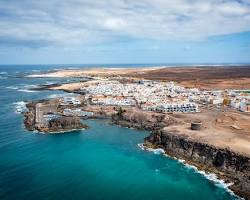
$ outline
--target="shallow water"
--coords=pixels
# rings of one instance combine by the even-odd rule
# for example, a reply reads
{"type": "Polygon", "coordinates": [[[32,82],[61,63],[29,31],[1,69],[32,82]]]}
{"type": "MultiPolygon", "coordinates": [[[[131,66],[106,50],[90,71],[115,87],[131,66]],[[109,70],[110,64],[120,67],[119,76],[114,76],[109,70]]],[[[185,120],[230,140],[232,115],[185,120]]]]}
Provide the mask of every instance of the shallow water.
{"type": "Polygon", "coordinates": [[[175,200],[179,199],[198,200],[202,199],[215,200],[230,200],[235,198],[226,191],[222,186],[206,179],[203,175],[196,172],[193,168],[187,167],[173,159],[157,154],[141,150],[137,144],[143,142],[143,138],[149,134],[148,132],[135,130],[109,125],[107,121],[98,121],[92,120],[86,121],[91,129],[66,134],[48,135],[29,132],[24,129],[22,123],[22,116],[16,112],[16,107],[22,105],[14,103],[25,101],[50,97],[55,94],[63,96],[64,92],[51,92],[47,91],[35,92],[25,92],[29,85],[35,85],[48,82],[66,81],[61,79],[45,78],[36,79],[16,77],[24,72],[29,72],[36,70],[52,69],[54,67],[35,66],[27,68],[14,65],[11,69],[0,67],[0,71],[6,78],[0,80],[0,101],[1,105],[0,114],[0,196],[0,200],[21,199],[125,199],[141,199],[145,200],[154,199],[175,200]]]}

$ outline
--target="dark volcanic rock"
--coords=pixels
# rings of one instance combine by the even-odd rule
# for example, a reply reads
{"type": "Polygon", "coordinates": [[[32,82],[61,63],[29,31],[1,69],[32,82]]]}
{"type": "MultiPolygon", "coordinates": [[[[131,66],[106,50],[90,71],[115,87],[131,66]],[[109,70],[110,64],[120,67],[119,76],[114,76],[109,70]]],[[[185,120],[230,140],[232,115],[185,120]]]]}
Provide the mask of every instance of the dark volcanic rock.
{"type": "Polygon", "coordinates": [[[184,159],[191,164],[195,165],[200,169],[215,173],[225,180],[234,183],[230,188],[237,194],[244,197],[246,199],[250,199],[250,157],[233,152],[228,149],[221,149],[198,141],[194,141],[189,139],[184,136],[166,132],[159,130],[152,133],[149,137],[145,138],[145,144],[156,147],[160,147],[164,149],[167,154],[180,158],[184,159]]]}
{"type": "Polygon", "coordinates": [[[112,118],[112,123],[120,125],[126,127],[130,127],[138,129],[147,130],[157,130],[164,127],[169,125],[175,123],[175,120],[168,115],[159,113],[151,113],[138,110],[130,110],[127,112],[122,113],[122,115],[119,115],[119,113],[113,115],[112,118]]]}
{"type": "Polygon", "coordinates": [[[54,132],[67,130],[71,130],[87,128],[87,125],[82,124],[80,118],[76,117],[58,117],[60,118],[50,120],[48,123],[48,125],[47,129],[43,130],[46,132],[54,132]]]}
{"type": "Polygon", "coordinates": [[[41,100],[38,102],[32,102],[27,104],[26,106],[28,109],[28,111],[24,113],[24,124],[26,129],[30,131],[38,130],[40,132],[52,133],[55,132],[68,132],[68,131],[81,129],[88,128],[88,126],[84,124],[82,124],[81,119],[77,117],[70,117],[62,116],[41,124],[36,124],[36,110],[35,108],[37,103],[42,103],[47,101],[45,100],[41,100]]]}
{"type": "Polygon", "coordinates": [[[30,131],[36,130],[35,129],[35,103],[30,103],[26,104],[26,106],[28,110],[28,111],[24,113],[24,124],[26,129],[30,131]]]}

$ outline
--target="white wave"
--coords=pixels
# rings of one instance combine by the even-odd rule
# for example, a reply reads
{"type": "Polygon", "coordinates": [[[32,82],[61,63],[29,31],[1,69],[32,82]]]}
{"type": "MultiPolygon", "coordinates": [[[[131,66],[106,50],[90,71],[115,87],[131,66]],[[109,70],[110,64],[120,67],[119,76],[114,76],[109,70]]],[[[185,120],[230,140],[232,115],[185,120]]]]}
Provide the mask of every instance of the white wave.
{"type": "Polygon", "coordinates": [[[27,102],[21,101],[13,103],[15,105],[16,113],[22,113],[26,111],[27,111],[27,107],[26,106],[27,102]]]}
{"type": "Polygon", "coordinates": [[[56,84],[56,82],[48,81],[47,80],[45,84],[48,85],[56,84]]]}
{"type": "MultiPolygon", "coordinates": [[[[232,183],[227,183],[223,180],[218,178],[216,174],[212,173],[208,173],[204,171],[200,170],[198,170],[198,168],[185,162],[185,160],[176,158],[177,157],[171,157],[181,163],[186,167],[193,170],[197,173],[198,173],[202,175],[207,179],[211,181],[218,187],[220,187],[224,189],[230,194],[238,199],[244,200],[244,198],[240,198],[239,196],[237,196],[229,187],[234,184],[232,183]]],[[[160,148],[156,149],[145,147],[143,143],[138,144],[138,146],[143,150],[149,151],[154,153],[157,154],[162,154],[165,156],[169,157],[171,156],[166,154],[164,150],[160,148]]]]}
{"type": "Polygon", "coordinates": [[[207,179],[214,183],[216,186],[224,189],[230,194],[238,199],[244,200],[244,198],[242,198],[238,196],[229,188],[229,187],[234,184],[232,183],[227,183],[223,180],[218,178],[216,174],[212,173],[210,173],[200,170],[198,170],[198,168],[192,165],[186,163],[185,160],[183,163],[183,160],[177,160],[180,162],[184,164],[185,166],[186,167],[193,170],[197,173],[201,174],[203,176],[207,179]]]}
{"type": "Polygon", "coordinates": [[[62,76],[57,74],[51,73],[47,74],[34,74],[28,75],[25,77],[32,78],[62,78],[62,76]]]}
{"type": "Polygon", "coordinates": [[[16,86],[9,86],[5,88],[10,89],[18,90],[17,89],[19,88],[16,86]]]}
{"type": "Polygon", "coordinates": [[[136,145],[143,150],[145,150],[145,147],[143,143],[140,143],[136,145]]]}
{"type": "Polygon", "coordinates": [[[5,87],[8,89],[19,90],[17,91],[30,93],[33,92],[39,92],[37,91],[31,90],[36,88],[39,86],[35,85],[24,85],[22,84],[18,86],[11,86],[5,87]]]}
{"type": "Polygon", "coordinates": [[[32,84],[31,84],[29,85],[25,85],[22,87],[29,89],[38,88],[40,86],[32,84]]]}
{"type": "Polygon", "coordinates": [[[9,73],[2,71],[4,72],[0,72],[1,75],[7,75],[9,73]]]}
{"type": "Polygon", "coordinates": [[[86,128],[82,128],[80,129],[75,129],[67,130],[55,131],[47,132],[33,131],[34,133],[43,134],[58,134],[69,133],[73,132],[86,130],[86,128]]]}
{"type": "Polygon", "coordinates": [[[212,173],[210,173],[200,170],[195,166],[188,164],[185,160],[176,158],[177,157],[172,157],[189,169],[195,170],[193,171],[196,173],[198,173],[202,175],[207,179],[214,183],[216,186],[224,189],[231,195],[237,198],[238,199],[244,200],[244,198],[241,198],[235,194],[234,193],[229,187],[234,184],[232,183],[227,183],[223,180],[218,178],[216,174],[212,173]]]}
{"type": "Polygon", "coordinates": [[[138,147],[139,147],[143,150],[149,151],[154,153],[155,154],[159,154],[157,155],[161,154],[165,154],[165,153],[164,149],[160,148],[156,148],[156,149],[145,147],[143,143],[139,144],[138,143],[138,147]]]}
{"type": "Polygon", "coordinates": [[[30,93],[39,92],[37,91],[36,91],[28,89],[18,89],[19,92],[23,92],[30,93]]]}
{"type": "Polygon", "coordinates": [[[9,86],[5,88],[10,89],[16,90],[20,92],[24,92],[28,93],[35,92],[39,92],[31,89],[34,89],[38,87],[37,85],[26,85],[22,84],[18,86],[9,86]]]}

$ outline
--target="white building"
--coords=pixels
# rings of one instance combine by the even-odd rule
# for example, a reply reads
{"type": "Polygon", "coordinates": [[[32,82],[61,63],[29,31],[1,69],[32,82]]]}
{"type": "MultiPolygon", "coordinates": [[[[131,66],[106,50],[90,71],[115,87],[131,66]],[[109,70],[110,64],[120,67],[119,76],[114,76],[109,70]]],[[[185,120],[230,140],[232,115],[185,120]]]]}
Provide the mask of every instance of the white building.
{"type": "Polygon", "coordinates": [[[210,101],[211,104],[216,104],[214,105],[221,104],[223,103],[223,98],[218,97],[216,98],[212,98],[210,101]]]}
{"type": "Polygon", "coordinates": [[[81,104],[81,101],[78,99],[74,97],[64,97],[63,100],[64,101],[60,104],[65,105],[77,105],[81,104]]]}
{"type": "Polygon", "coordinates": [[[128,98],[124,97],[99,97],[95,98],[92,98],[92,103],[96,104],[105,105],[111,105],[128,106],[132,106],[136,105],[136,103],[134,99],[129,97],[128,98]]]}
{"type": "Polygon", "coordinates": [[[239,109],[240,105],[240,101],[236,100],[232,100],[230,104],[230,106],[236,109],[239,109]]]}
{"type": "Polygon", "coordinates": [[[88,117],[93,116],[93,112],[86,111],[79,109],[64,109],[63,114],[63,115],[67,116],[71,116],[84,117],[88,117]]]}

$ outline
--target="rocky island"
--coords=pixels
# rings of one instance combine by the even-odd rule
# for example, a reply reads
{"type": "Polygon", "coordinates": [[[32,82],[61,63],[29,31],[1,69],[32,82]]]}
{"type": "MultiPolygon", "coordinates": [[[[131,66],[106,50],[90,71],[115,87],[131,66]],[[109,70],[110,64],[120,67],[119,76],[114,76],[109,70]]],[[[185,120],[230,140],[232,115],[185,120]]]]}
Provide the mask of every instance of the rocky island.
{"type": "Polygon", "coordinates": [[[181,69],[156,68],[148,69],[122,69],[66,70],[29,76],[34,77],[91,77],[90,81],[70,83],[48,87],[49,90],[62,90],[70,92],[69,96],[33,102],[27,104],[28,111],[24,113],[25,119],[25,127],[29,130],[36,130],[47,133],[87,128],[83,123],[85,119],[102,118],[109,119],[111,123],[127,127],[152,131],[150,135],[145,139],[144,148],[162,148],[166,154],[175,157],[195,166],[204,171],[214,173],[228,183],[233,183],[230,187],[236,194],[250,200],[250,97],[249,92],[250,68],[244,67],[244,73],[237,74],[237,70],[233,68],[215,68],[203,68],[181,69]],[[197,82],[197,74],[193,77],[183,78],[181,71],[187,73],[194,71],[208,78],[205,82],[197,82]],[[243,88],[236,84],[232,88],[235,76],[245,83],[243,88]],[[172,78],[168,74],[172,69],[172,74],[180,76],[180,82],[173,77],[174,82],[168,80],[172,78]],[[160,73],[168,73],[165,78],[160,73]],[[228,76],[233,70],[235,74],[228,76]],[[225,89],[226,85],[231,89],[225,89]],[[211,87],[217,88],[211,91],[211,87]],[[153,77],[149,78],[151,73],[153,77]]]}

